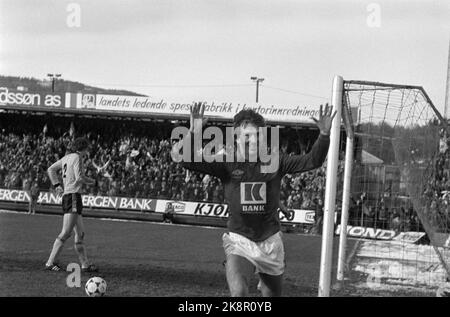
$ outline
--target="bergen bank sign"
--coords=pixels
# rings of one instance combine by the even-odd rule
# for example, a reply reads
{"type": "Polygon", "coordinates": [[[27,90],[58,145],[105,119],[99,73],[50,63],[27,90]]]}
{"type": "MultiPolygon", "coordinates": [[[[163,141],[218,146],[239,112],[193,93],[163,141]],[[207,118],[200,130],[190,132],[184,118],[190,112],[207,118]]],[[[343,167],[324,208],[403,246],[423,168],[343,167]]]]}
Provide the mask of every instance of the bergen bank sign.
{"type": "Polygon", "coordinates": [[[59,94],[40,92],[36,92],[20,91],[13,89],[5,87],[0,87],[0,106],[9,105],[13,106],[16,105],[20,106],[39,107],[59,107],[63,106],[64,99],[63,95],[59,94]]]}

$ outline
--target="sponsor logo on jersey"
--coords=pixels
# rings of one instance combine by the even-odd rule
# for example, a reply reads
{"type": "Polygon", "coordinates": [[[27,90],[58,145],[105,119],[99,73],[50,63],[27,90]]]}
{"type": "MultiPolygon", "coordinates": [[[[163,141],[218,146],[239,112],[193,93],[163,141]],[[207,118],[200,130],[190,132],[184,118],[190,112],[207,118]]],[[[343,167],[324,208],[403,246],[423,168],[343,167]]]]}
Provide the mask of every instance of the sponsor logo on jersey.
{"type": "Polygon", "coordinates": [[[265,212],[266,196],[266,183],[262,182],[242,182],[240,185],[240,199],[242,207],[242,212],[265,212]]]}
{"type": "Polygon", "coordinates": [[[239,169],[234,169],[236,170],[233,170],[231,174],[232,174],[232,177],[236,177],[237,178],[241,177],[244,173],[245,172],[239,169]]]}

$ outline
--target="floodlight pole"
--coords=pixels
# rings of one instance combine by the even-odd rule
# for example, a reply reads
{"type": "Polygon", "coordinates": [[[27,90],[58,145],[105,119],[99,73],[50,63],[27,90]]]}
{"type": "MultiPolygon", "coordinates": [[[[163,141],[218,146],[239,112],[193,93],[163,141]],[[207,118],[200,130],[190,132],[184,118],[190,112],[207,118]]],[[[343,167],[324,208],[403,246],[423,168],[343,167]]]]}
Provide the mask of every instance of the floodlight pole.
{"type": "Polygon", "coordinates": [[[51,73],[47,74],[47,75],[52,81],[52,93],[56,92],[55,91],[55,84],[56,78],[62,77],[61,76],[61,74],[49,74],[51,73]]]}
{"type": "Polygon", "coordinates": [[[332,100],[332,104],[336,112],[336,115],[332,124],[330,139],[330,147],[328,152],[325,195],[324,220],[322,234],[322,243],[320,269],[319,288],[318,297],[328,297],[330,292],[331,280],[332,256],[332,252],[334,233],[334,220],[336,197],[337,172],[339,155],[340,131],[342,111],[343,79],[341,76],[335,76],[333,81],[332,100]]]}
{"type": "Polygon", "coordinates": [[[259,78],[255,76],[252,76],[250,79],[256,82],[256,103],[260,102],[259,101],[259,86],[260,82],[263,82],[264,80],[264,78],[259,78]]]}

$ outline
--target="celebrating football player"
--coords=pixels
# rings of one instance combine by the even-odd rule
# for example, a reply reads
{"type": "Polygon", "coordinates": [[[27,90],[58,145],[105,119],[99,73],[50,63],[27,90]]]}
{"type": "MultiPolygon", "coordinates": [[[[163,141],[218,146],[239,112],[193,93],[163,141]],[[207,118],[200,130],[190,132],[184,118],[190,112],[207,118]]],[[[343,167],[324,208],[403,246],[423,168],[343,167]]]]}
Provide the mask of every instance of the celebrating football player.
{"type": "MultiPolygon", "coordinates": [[[[183,166],[190,170],[212,175],[220,178],[224,186],[225,203],[229,205],[228,233],[224,234],[222,238],[226,259],[226,276],[231,296],[247,296],[249,292],[249,281],[253,273],[258,273],[260,281],[260,288],[263,296],[282,296],[282,278],[285,266],[285,257],[279,215],[280,181],[285,174],[300,173],[320,167],[326,158],[329,146],[329,136],[334,115],[332,107],[327,104],[324,109],[320,105],[319,118],[312,118],[320,130],[320,134],[309,153],[305,155],[295,155],[291,156],[280,154],[276,157],[278,161],[276,170],[266,171],[262,168],[264,164],[260,159],[258,146],[266,146],[259,143],[260,128],[266,127],[264,117],[252,110],[243,110],[235,115],[233,124],[236,137],[235,144],[234,160],[230,161],[225,159],[221,161],[198,162],[191,159],[182,161],[183,166]],[[249,159],[257,156],[257,160],[249,159]]],[[[191,158],[199,153],[193,146],[195,135],[202,134],[202,129],[204,122],[204,105],[198,103],[191,106],[190,123],[190,132],[173,148],[172,158],[179,157],[181,147],[186,151],[190,151],[191,158]]]]}

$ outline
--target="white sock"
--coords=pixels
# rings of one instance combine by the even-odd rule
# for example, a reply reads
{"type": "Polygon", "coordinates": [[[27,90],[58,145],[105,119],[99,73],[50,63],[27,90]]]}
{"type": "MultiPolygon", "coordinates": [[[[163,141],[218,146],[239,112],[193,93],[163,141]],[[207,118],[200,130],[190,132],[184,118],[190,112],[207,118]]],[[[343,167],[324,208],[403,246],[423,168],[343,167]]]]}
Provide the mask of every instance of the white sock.
{"type": "Polygon", "coordinates": [[[47,262],[47,266],[53,265],[62,249],[64,243],[61,239],[57,238],[54,243],[50,256],[47,262]]]}

